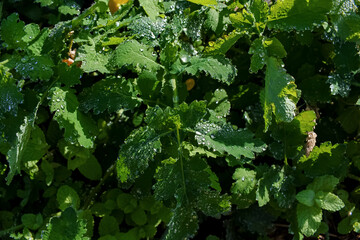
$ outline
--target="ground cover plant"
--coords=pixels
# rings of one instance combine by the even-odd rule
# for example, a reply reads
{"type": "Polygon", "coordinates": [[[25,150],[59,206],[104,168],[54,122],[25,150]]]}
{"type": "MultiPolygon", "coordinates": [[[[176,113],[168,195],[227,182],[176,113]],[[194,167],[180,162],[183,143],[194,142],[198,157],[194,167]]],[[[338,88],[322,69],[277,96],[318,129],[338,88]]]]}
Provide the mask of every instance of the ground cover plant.
{"type": "Polygon", "coordinates": [[[130,0],[99,0],[93,1],[71,0],[3,0],[0,6],[0,239],[46,239],[50,240],[95,239],[165,239],[169,240],[192,239],[356,239],[360,230],[359,192],[360,170],[360,83],[359,78],[360,2],[356,0],[130,0]]]}

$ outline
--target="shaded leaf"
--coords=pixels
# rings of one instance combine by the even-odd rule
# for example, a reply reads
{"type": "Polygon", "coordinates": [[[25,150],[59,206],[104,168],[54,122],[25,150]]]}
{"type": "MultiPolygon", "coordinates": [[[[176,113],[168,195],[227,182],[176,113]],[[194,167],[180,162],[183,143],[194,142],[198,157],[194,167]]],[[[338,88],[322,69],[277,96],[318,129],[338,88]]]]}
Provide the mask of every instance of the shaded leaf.
{"type": "Polygon", "coordinates": [[[150,127],[146,127],[144,128],[140,128],[132,132],[132,134],[126,139],[125,143],[121,146],[117,162],[117,174],[119,178],[123,183],[129,180],[133,180],[141,174],[147,168],[149,164],[148,162],[153,159],[157,152],[161,152],[161,144],[159,135],[150,127]]]}
{"type": "Polygon", "coordinates": [[[141,103],[141,99],[137,97],[138,92],[133,89],[133,86],[130,81],[123,78],[121,79],[114,77],[109,77],[104,79],[103,79],[83,91],[80,96],[80,108],[86,112],[93,110],[94,114],[99,114],[107,110],[109,113],[116,112],[121,109],[132,110],[136,107],[141,103]]]}

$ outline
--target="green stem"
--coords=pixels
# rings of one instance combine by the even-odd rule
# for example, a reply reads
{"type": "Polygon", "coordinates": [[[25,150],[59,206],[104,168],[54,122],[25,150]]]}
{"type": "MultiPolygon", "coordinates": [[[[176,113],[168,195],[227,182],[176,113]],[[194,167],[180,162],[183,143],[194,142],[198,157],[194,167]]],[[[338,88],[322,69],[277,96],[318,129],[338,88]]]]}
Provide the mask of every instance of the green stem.
{"type": "Polygon", "coordinates": [[[188,201],[186,187],[185,181],[184,166],[182,156],[181,143],[179,129],[181,127],[177,126],[176,129],[178,145],[178,155],[181,169],[182,179],[183,188],[184,194],[186,201],[188,201]]]}
{"type": "Polygon", "coordinates": [[[92,189],[89,195],[85,201],[84,204],[83,208],[84,210],[89,209],[92,204],[92,200],[94,199],[97,194],[101,189],[102,186],[105,182],[112,174],[115,169],[116,165],[116,163],[112,164],[107,170],[105,174],[100,181],[96,187],[92,189]]]}
{"type": "Polygon", "coordinates": [[[351,179],[356,180],[360,182],[360,177],[357,176],[353,174],[348,174],[347,176],[351,179]]]}
{"type": "Polygon", "coordinates": [[[4,236],[12,232],[14,232],[23,228],[24,228],[24,224],[20,224],[22,225],[18,225],[4,230],[0,231],[0,236],[4,236]]]}
{"type": "Polygon", "coordinates": [[[3,65],[9,62],[9,59],[7,59],[1,62],[0,61],[0,65],[3,65]]]}
{"type": "Polygon", "coordinates": [[[95,3],[87,9],[77,17],[72,20],[72,27],[73,29],[77,27],[81,22],[83,19],[90,15],[94,13],[97,7],[98,7],[103,3],[99,1],[95,3]]]}

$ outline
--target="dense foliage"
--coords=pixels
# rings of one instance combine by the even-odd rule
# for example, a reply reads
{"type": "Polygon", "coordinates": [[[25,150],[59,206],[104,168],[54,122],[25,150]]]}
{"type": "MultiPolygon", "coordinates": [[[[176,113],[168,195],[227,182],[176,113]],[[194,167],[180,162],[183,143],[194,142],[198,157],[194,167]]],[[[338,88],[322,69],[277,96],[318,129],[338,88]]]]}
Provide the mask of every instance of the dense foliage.
{"type": "Polygon", "coordinates": [[[346,235],[350,238],[360,232],[359,188],[360,174],[360,84],[359,78],[360,4],[358,0],[143,0],[110,0],[111,13],[106,0],[89,1],[73,0],[5,0],[0,2],[0,235],[1,239],[46,239],[50,240],[95,239],[162,239],[171,240],[190,239],[269,239],[283,234],[287,240],[346,235]]]}

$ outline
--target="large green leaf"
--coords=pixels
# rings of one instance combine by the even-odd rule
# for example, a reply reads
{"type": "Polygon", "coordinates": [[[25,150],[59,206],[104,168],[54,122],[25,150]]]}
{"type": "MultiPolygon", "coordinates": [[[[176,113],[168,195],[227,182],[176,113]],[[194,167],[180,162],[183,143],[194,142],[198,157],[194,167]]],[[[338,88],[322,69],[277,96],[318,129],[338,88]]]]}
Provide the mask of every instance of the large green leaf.
{"type": "Polygon", "coordinates": [[[322,217],[322,212],[321,208],[315,206],[311,207],[306,206],[302,204],[298,204],[296,209],[297,213],[297,218],[299,230],[306,236],[309,237],[313,235],[317,230],[319,227],[321,223],[322,217]]]}
{"type": "Polygon", "coordinates": [[[100,114],[106,110],[110,113],[115,112],[121,109],[132,110],[136,107],[141,103],[141,99],[137,97],[138,92],[133,89],[133,86],[129,80],[113,77],[109,77],[96,83],[90,88],[85,89],[81,94],[80,99],[80,108],[86,112],[92,109],[95,114],[100,114]]]}
{"type": "Polygon", "coordinates": [[[37,81],[38,79],[43,80],[49,80],[53,74],[53,69],[54,64],[51,58],[47,55],[43,55],[39,56],[26,56],[16,63],[15,69],[18,73],[22,75],[23,78],[28,78],[32,81],[37,81]]]}
{"type": "Polygon", "coordinates": [[[50,102],[50,110],[55,113],[54,118],[65,131],[64,135],[65,139],[71,143],[78,144],[84,147],[89,148],[93,147],[93,141],[97,133],[97,128],[94,122],[91,118],[80,112],[78,108],[79,104],[75,94],[73,94],[70,90],[57,87],[52,89],[52,94],[50,102]]]}
{"type": "Polygon", "coordinates": [[[142,44],[135,40],[130,40],[118,46],[115,51],[114,58],[114,64],[120,67],[128,65],[135,67],[140,67],[155,72],[163,67],[156,62],[157,55],[153,53],[151,49],[146,45],[142,44]]]}
{"type": "Polygon", "coordinates": [[[43,155],[47,152],[48,146],[45,140],[45,137],[42,131],[38,126],[34,125],[34,120],[32,115],[25,117],[24,122],[20,127],[20,131],[16,134],[17,138],[10,149],[7,154],[7,159],[9,163],[10,170],[6,178],[8,184],[10,184],[12,180],[15,175],[20,173],[21,169],[26,167],[27,163],[39,161],[43,155]]]}
{"type": "Polygon", "coordinates": [[[255,187],[257,183],[256,174],[256,172],[252,170],[248,170],[244,168],[237,168],[234,174],[233,175],[233,179],[236,180],[231,189],[231,192],[237,194],[249,194],[255,187]]]}
{"type": "Polygon", "coordinates": [[[119,178],[123,183],[129,180],[133,180],[141,174],[147,168],[149,164],[149,160],[152,160],[155,155],[161,150],[161,144],[159,135],[150,127],[146,127],[144,128],[140,128],[136,130],[126,139],[125,143],[121,146],[117,162],[117,173],[119,178]]]}
{"type": "Polygon", "coordinates": [[[228,125],[218,125],[214,123],[204,122],[200,122],[195,126],[196,133],[195,138],[199,145],[203,145],[208,148],[213,149],[221,153],[227,153],[237,158],[241,158],[242,155],[248,158],[252,158],[256,157],[254,153],[259,153],[264,151],[266,146],[260,139],[254,139],[254,134],[250,131],[246,129],[233,130],[235,129],[232,126],[228,125]]]}
{"type": "Polygon", "coordinates": [[[168,225],[168,228],[163,239],[168,240],[188,239],[194,236],[198,229],[199,228],[198,223],[198,218],[196,213],[191,206],[185,206],[183,207],[177,207],[173,210],[173,214],[171,219],[168,225]]]}
{"type": "Polygon", "coordinates": [[[286,31],[293,30],[302,31],[307,30],[311,30],[318,26],[327,21],[327,17],[326,15],[332,8],[332,1],[328,0],[279,0],[272,6],[270,10],[270,14],[268,18],[268,26],[271,30],[273,28],[286,31]]]}
{"type": "Polygon", "coordinates": [[[215,56],[203,57],[194,56],[190,60],[190,65],[184,69],[188,74],[195,75],[203,71],[211,76],[211,77],[229,85],[233,82],[236,75],[237,75],[237,71],[235,67],[230,60],[220,55],[215,56]]]}
{"type": "Polygon", "coordinates": [[[276,158],[282,159],[286,156],[288,158],[293,158],[299,154],[304,147],[307,135],[307,131],[308,132],[312,131],[316,124],[316,115],[314,111],[305,111],[298,114],[291,122],[287,123],[283,123],[275,124],[270,127],[271,132],[271,136],[279,142],[274,142],[270,145],[270,149],[273,153],[276,158]]]}
{"type": "Polygon", "coordinates": [[[296,85],[292,76],[286,73],[286,71],[278,60],[272,57],[267,58],[267,66],[265,78],[265,88],[261,95],[261,101],[264,109],[265,131],[267,131],[272,119],[272,115],[274,114],[277,121],[284,122],[288,122],[292,121],[295,116],[296,104],[300,97],[300,90],[296,90],[296,85]]]}
{"type": "Polygon", "coordinates": [[[343,40],[348,41],[355,42],[359,40],[360,38],[360,16],[356,14],[352,14],[347,16],[341,17],[335,22],[338,36],[343,40]]]}
{"type": "Polygon", "coordinates": [[[323,142],[319,147],[315,146],[313,150],[308,157],[304,156],[300,158],[298,168],[303,170],[306,175],[314,177],[325,175],[330,173],[338,178],[344,177],[346,175],[348,163],[349,160],[346,158],[345,153],[346,145],[335,144],[333,145],[329,142],[323,142]]]}
{"type": "Polygon", "coordinates": [[[8,16],[6,20],[2,21],[1,26],[1,36],[2,40],[6,43],[7,48],[11,49],[15,49],[19,47],[23,47],[26,45],[22,39],[26,34],[24,30],[25,24],[24,22],[19,20],[19,17],[17,13],[13,13],[9,16],[8,16]]]}
{"type": "Polygon", "coordinates": [[[82,68],[84,72],[90,73],[91,72],[98,71],[101,73],[108,73],[109,71],[107,67],[107,65],[109,61],[109,54],[105,54],[105,53],[102,54],[97,51],[95,42],[93,39],[89,38],[89,44],[87,45],[85,44],[80,47],[77,52],[77,56],[75,60],[77,61],[81,61],[81,70],[82,68]]]}
{"type": "Polygon", "coordinates": [[[52,217],[49,224],[48,224],[46,229],[42,235],[42,239],[47,240],[89,240],[89,238],[84,236],[86,233],[86,223],[82,220],[78,219],[77,214],[73,208],[69,207],[63,212],[60,217],[52,217]]]}
{"type": "Polygon", "coordinates": [[[140,4],[143,8],[149,17],[150,19],[155,20],[157,16],[158,17],[161,12],[163,12],[162,8],[161,8],[158,0],[139,0],[140,4]]]}
{"type": "Polygon", "coordinates": [[[13,79],[9,73],[7,73],[0,68],[0,94],[1,98],[0,105],[0,119],[3,117],[5,113],[8,113],[14,116],[17,114],[18,110],[18,105],[22,103],[23,101],[23,96],[20,92],[18,87],[17,87],[15,83],[15,79],[13,79]]]}
{"type": "Polygon", "coordinates": [[[339,197],[332,193],[328,192],[323,192],[321,191],[316,194],[316,198],[315,201],[318,206],[323,209],[330,211],[338,211],[344,207],[345,206],[343,202],[339,197]]]}

